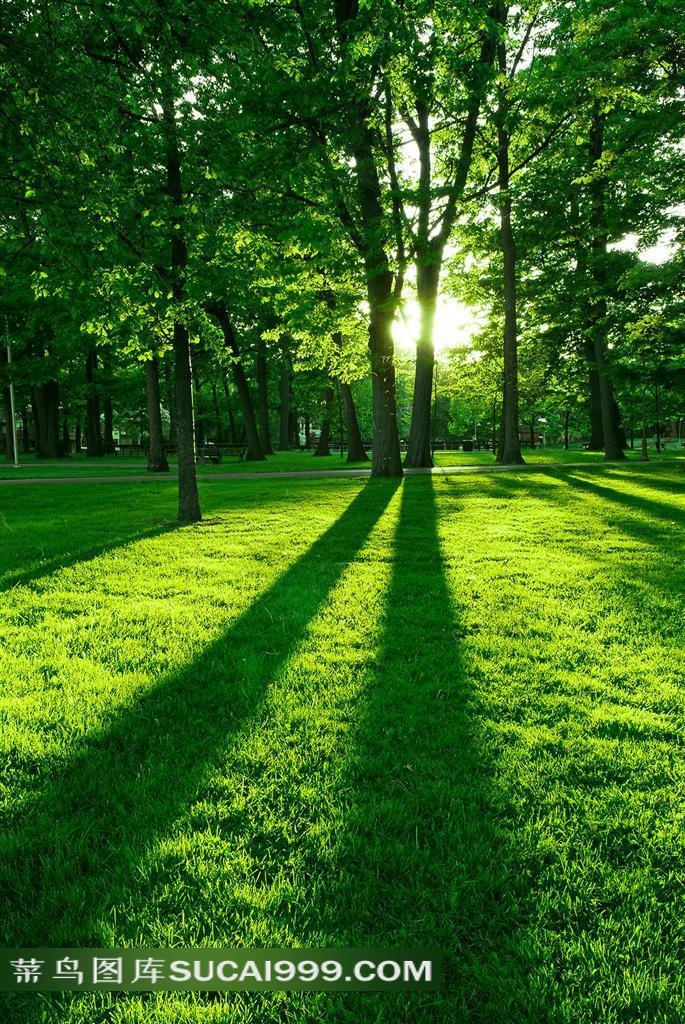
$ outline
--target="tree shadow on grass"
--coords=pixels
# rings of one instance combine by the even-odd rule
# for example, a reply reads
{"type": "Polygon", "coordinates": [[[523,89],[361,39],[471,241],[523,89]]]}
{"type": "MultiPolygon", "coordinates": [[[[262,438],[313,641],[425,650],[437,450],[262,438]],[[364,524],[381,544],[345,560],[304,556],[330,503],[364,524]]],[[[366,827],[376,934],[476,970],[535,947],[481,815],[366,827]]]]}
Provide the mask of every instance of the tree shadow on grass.
{"type": "Polygon", "coordinates": [[[141,539],[155,537],[178,527],[172,518],[174,509],[171,487],[165,488],[167,500],[155,488],[154,500],[136,505],[132,500],[130,487],[122,485],[116,492],[90,487],[86,493],[88,500],[83,502],[61,490],[53,491],[44,487],[21,489],[20,493],[3,494],[0,506],[0,592],[36,581],[62,568],[71,566],[82,560],[93,558],[141,539]]]}
{"type": "Polygon", "coordinates": [[[580,493],[609,502],[620,508],[615,515],[608,504],[605,517],[608,529],[614,526],[638,539],[653,543],[657,543],[657,535],[662,535],[673,523],[683,521],[685,514],[682,508],[639,494],[632,493],[609,486],[614,474],[603,485],[567,469],[559,469],[541,474],[549,479],[543,481],[537,478],[534,484],[520,477],[516,478],[491,477],[483,484],[492,498],[516,499],[523,491],[532,500],[538,499],[545,503],[566,504],[580,493]],[[638,517],[629,512],[641,513],[638,517]]]}
{"type": "MultiPolygon", "coordinates": [[[[134,502],[132,494],[133,485],[124,484],[103,488],[88,486],[85,502],[67,501],[67,494],[60,489],[55,492],[32,488],[30,493],[13,494],[0,505],[0,593],[39,581],[57,571],[120,549],[137,541],[153,538],[178,529],[179,525],[175,518],[176,502],[176,483],[155,487],[154,492],[145,490],[143,502],[134,502]]],[[[218,511],[224,513],[238,498],[241,509],[252,504],[262,509],[268,504],[285,501],[284,491],[252,486],[250,490],[232,491],[231,497],[203,494],[204,523],[218,511]]],[[[133,495],[141,495],[140,484],[133,495]]]]}
{"type": "Polygon", "coordinates": [[[216,641],[189,665],[156,683],[139,701],[125,708],[101,734],[85,738],[79,752],[43,787],[40,794],[5,832],[1,840],[0,903],[2,907],[2,944],[16,946],[99,946],[104,922],[132,885],[138,864],[149,844],[162,835],[195,797],[199,787],[231,742],[255,720],[269,683],[300,642],[310,621],[338,581],[346,563],[355,557],[397,488],[393,482],[375,481],[365,485],[334,524],[216,641]],[[288,629],[273,626],[282,621],[288,629]]]}
{"type": "Polygon", "coordinates": [[[405,480],[379,657],[368,684],[347,767],[349,801],[344,830],[339,836],[334,861],[320,880],[312,928],[318,928],[337,946],[441,950],[445,957],[445,979],[440,993],[346,994],[335,1020],[424,1021],[433,1024],[530,1020],[526,1006],[525,977],[531,966],[518,931],[525,922],[525,891],[503,820],[491,766],[484,760],[478,725],[478,706],[459,647],[464,631],[456,617],[439,538],[434,483],[428,476],[405,480]]]}
{"type": "Polygon", "coordinates": [[[628,510],[632,510],[654,519],[663,519],[671,522],[685,519],[685,515],[682,509],[665,501],[660,501],[644,495],[632,493],[609,486],[604,486],[592,480],[588,480],[572,472],[563,472],[558,475],[571,487],[623,506],[628,510]]]}
{"type": "Polygon", "coordinates": [[[525,472],[505,471],[480,475],[474,474],[468,477],[448,476],[440,478],[442,483],[446,487],[455,495],[465,484],[471,487],[477,482],[480,491],[485,493],[490,489],[497,489],[505,496],[515,497],[518,491],[527,490],[532,496],[542,490],[552,490],[554,484],[550,482],[542,482],[540,478],[546,476],[554,478],[558,470],[551,470],[546,466],[541,466],[534,472],[525,472]]]}
{"type": "Polygon", "coordinates": [[[685,515],[681,507],[608,486],[614,474],[602,484],[567,470],[550,471],[548,482],[536,481],[534,487],[526,487],[526,481],[499,478],[488,480],[488,494],[493,497],[509,499],[525,492],[529,498],[540,502],[541,520],[553,526],[555,533],[550,539],[543,528],[535,538],[539,544],[548,544],[549,558],[563,558],[568,544],[596,562],[598,572],[613,570],[604,580],[603,586],[610,585],[626,597],[628,590],[633,590],[636,609],[641,615],[645,610],[643,604],[670,598],[680,591],[682,574],[672,563],[665,572],[666,560],[677,560],[685,542],[681,528],[685,515]],[[592,524],[589,533],[590,545],[573,530],[580,513],[592,524]],[[568,519],[562,515],[550,518],[550,512],[565,507],[569,509],[568,519]]]}

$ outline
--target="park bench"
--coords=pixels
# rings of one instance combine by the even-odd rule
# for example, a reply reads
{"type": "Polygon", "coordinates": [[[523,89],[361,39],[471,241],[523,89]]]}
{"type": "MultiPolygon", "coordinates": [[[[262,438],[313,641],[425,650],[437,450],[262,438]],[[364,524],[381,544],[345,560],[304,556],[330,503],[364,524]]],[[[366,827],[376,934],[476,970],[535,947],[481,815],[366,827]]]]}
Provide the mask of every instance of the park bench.
{"type": "Polygon", "coordinates": [[[245,460],[247,453],[247,445],[240,443],[224,443],[220,444],[209,444],[201,446],[197,449],[197,463],[202,464],[207,462],[219,465],[224,457],[236,456],[241,463],[245,460]]]}
{"type": "Polygon", "coordinates": [[[149,446],[134,444],[121,444],[114,447],[114,456],[119,454],[132,456],[141,455],[147,456],[149,451],[149,446]]]}

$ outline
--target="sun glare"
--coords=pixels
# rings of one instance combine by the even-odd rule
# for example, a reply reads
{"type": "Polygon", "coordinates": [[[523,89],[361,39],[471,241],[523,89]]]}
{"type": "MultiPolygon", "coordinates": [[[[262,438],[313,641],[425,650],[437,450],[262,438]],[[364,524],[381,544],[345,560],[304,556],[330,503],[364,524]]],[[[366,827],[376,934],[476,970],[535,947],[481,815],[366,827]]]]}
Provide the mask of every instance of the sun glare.
{"type": "MultiPolygon", "coordinates": [[[[478,310],[464,305],[452,297],[443,296],[438,298],[434,329],[434,340],[436,356],[441,356],[453,348],[467,346],[473,336],[482,325],[478,310]]],[[[402,354],[414,354],[420,327],[420,308],[415,298],[406,300],[393,325],[393,336],[398,352],[402,354]]]]}

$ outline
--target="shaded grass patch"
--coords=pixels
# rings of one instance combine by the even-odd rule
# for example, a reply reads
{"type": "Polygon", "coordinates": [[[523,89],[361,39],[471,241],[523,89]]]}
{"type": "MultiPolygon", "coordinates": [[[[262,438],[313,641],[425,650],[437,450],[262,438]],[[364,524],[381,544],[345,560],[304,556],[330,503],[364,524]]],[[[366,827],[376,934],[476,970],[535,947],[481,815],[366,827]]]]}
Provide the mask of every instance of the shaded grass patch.
{"type": "MultiPolygon", "coordinates": [[[[192,996],[15,998],[3,1001],[7,1018],[28,1024],[276,1022],[513,1022],[517,1024],[673,1024],[684,1017],[682,891],[685,776],[683,753],[683,492],[681,471],[654,466],[648,473],[628,470],[405,480],[402,486],[339,480],[212,484],[210,524],[111,545],[126,529],[101,519],[103,554],[15,588],[0,599],[10,634],[3,653],[12,730],[4,735],[6,757],[35,748],[7,780],[7,829],[3,835],[6,941],[245,945],[438,945],[448,957],[447,986],[438,994],[192,996]],[[27,644],[24,682],[13,669],[27,644]],[[57,686],[62,671],[73,671],[72,689],[57,686]],[[82,682],[86,663],[98,674],[90,688],[82,682]]],[[[78,516],[67,503],[59,510],[77,526],[98,489],[84,490],[78,516]]],[[[45,528],[46,558],[61,554],[60,538],[45,528]]]]}

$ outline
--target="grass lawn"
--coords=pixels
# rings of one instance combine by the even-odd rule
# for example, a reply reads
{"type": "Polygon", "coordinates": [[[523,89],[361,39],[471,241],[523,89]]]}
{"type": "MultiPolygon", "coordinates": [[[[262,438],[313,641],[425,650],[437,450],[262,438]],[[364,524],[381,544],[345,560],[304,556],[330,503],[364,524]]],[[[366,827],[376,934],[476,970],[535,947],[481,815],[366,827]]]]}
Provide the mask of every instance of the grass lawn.
{"type": "MultiPolygon", "coordinates": [[[[22,456],[19,467],[0,462],[0,479],[13,479],[17,477],[67,477],[145,475],[147,471],[147,458],[136,455],[132,456],[125,454],[94,459],[81,455],[72,455],[68,459],[37,461],[35,456],[22,456]]],[[[241,462],[234,456],[225,457],[220,464],[205,463],[198,466],[199,475],[218,473],[273,472],[358,468],[368,468],[369,462],[348,464],[339,454],[315,458],[311,452],[278,452],[262,462],[241,462]]],[[[171,474],[176,475],[176,456],[170,456],[171,474]]]]}
{"type": "Polygon", "coordinates": [[[201,484],[205,522],[177,529],[175,483],[9,488],[0,491],[0,646],[3,828],[0,834],[0,946],[437,946],[446,956],[446,984],[437,994],[305,994],[0,996],[2,1024],[363,1024],[674,1024],[685,1020],[685,783],[683,683],[685,474],[679,465],[404,479],[404,483],[362,479],[214,481],[201,484]]]}
{"type": "MultiPolygon", "coordinates": [[[[0,462],[0,480],[22,478],[52,478],[102,476],[145,475],[147,471],[146,457],[123,455],[94,459],[79,454],[65,460],[37,461],[34,456],[22,456],[19,467],[0,462]]],[[[356,468],[369,469],[369,462],[348,464],[339,454],[315,458],[311,452],[278,452],[261,462],[240,462],[236,457],[227,457],[219,464],[206,463],[197,467],[200,476],[217,474],[314,471],[356,468]]],[[[602,453],[573,449],[566,451],[562,448],[548,447],[543,449],[523,450],[527,464],[576,463],[602,463],[602,453]]],[[[435,466],[454,466],[495,465],[494,456],[488,452],[435,451],[435,466]]],[[[685,459],[685,450],[671,445],[664,453],[650,452],[650,460],[658,462],[685,459]]],[[[638,449],[627,452],[628,461],[639,462],[640,454],[638,449]]],[[[176,474],[176,459],[170,457],[171,473],[176,474]]]]}

